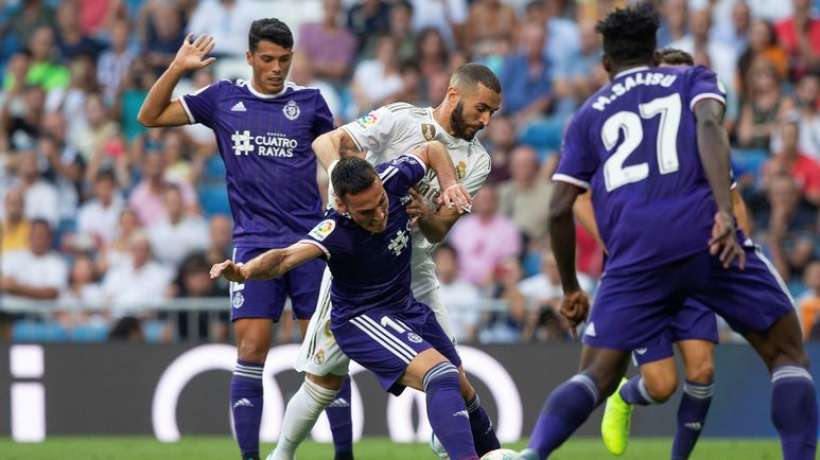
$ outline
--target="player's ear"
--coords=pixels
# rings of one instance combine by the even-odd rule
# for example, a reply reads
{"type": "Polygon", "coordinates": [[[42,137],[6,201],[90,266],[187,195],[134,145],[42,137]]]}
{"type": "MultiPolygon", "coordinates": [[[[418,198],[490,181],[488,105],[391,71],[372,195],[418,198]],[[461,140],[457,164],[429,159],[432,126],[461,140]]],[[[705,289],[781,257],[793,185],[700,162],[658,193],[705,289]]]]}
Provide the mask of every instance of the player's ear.
{"type": "Polygon", "coordinates": [[[453,107],[457,104],[460,96],[460,92],[458,88],[454,85],[450,85],[447,90],[446,97],[450,106],[453,107]]]}
{"type": "Polygon", "coordinates": [[[651,65],[654,67],[660,66],[662,62],[662,57],[660,51],[655,51],[654,53],[653,51],[651,65]]]}
{"type": "Polygon", "coordinates": [[[348,209],[343,200],[338,197],[334,197],[335,203],[335,207],[338,212],[343,213],[343,214],[348,212],[348,209]]]}
{"type": "Polygon", "coordinates": [[[611,62],[609,58],[605,53],[602,57],[602,64],[607,73],[611,73],[611,62]]]}
{"type": "Polygon", "coordinates": [[[253,52],[249,50],[247,51],[246,52],[246,61],[248,65],[252,65],[253,61],[253,52]]]}

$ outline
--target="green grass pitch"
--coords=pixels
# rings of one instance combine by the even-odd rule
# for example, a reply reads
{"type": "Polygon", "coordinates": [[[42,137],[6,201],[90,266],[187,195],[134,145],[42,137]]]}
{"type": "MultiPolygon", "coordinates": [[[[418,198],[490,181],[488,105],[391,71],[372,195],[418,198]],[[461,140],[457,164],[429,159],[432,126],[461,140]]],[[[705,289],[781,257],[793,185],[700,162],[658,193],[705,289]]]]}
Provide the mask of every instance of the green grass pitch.
{"type": "MultiPolygon", "coordinates": [[[[41,444],[17,444],[6,438],[0,440],[0,460],[152,460],[239,460],[240,456],[232,440],[224,437],[184,437],[180,443],[164,444],[147,437],[101,437],[88,438],[72,437],[54,437],[41,444]]],[[[613,457],[606,452],[599,439],[587,438],[577,438],[569,441],[562,449],[552,456],[550,460],[651,460],[668,458],[672,439],[636,439],[632,441],[625,455],[621,457],[613,457]]],[[[691,460],[772,460],[782,458],[777,440],[747,440],[743,439],[721,440],[706,439],[699,443],[691,460]]],[[[385,439],[369,438],[358,443],[353,447],[357,460],[436,460],[426,444],[394,444],[385,439]]],[[[308,443],[301,447],[297,453],[297,460],[324,460],[333,458],[332,445],[308,443]]],[[[267,455],[272,445],[263,445],[263,455],[267,455]]],[[[506,447],[518,449],[524,446],[522,442],[506,447]]]]}

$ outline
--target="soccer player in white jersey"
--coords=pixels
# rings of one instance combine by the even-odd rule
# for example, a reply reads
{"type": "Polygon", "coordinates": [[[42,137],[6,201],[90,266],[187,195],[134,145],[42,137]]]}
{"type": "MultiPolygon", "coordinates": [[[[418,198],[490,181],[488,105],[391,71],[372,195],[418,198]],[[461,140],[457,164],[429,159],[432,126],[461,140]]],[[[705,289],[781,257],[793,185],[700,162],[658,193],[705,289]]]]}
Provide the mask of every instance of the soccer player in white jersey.
{"type": "MultiPolygon", "coordinates": [[[[313,144],[314,151],[325,166],[331,165],[335,157],[352,155],[365,156],[371,163],[378,164],[408,152],[428,141],[437,140],[446,146],[456,169],[458,179],[473,197],[484,183],[491,169],[490,156],[474,135],[488,125],[501,103],[501,86],[493,72],[484,65],[466,64],[454,71],[445,97],[439,106],[422,108],[405,103],[395,103],[376,109],[357,120],[318,137],[313,144]]],[[[299,355],[296,369],[305,373],[305,380],[299,390],[288,403],[278,444],[267,460],[292,460],[296,447],[305,438],[323,409],[336,399],[334,404],[349,404],[350,398],[348,371],[349,360],[341,351],[326,326],[330,320],[330,273],[325,271],[316,312],[312,318],[299,355]]],[[[444,331],[453,339],[446,308],[439,299],[438,284],[431,255],[436,244],[441,241],[458,218],[466,211],[438,206],[439,186],[433,174],[429,171],[417,187],[416,200],[407,208],[416,218],[417,228],[413,231],[412,276],[412,290],[415,298],[431,307],[444,331]]],[[[481,455],[499,447],[492,425],[462,367],[459,375],[462,394],[466,402],[477,453],[481,455]]]]}

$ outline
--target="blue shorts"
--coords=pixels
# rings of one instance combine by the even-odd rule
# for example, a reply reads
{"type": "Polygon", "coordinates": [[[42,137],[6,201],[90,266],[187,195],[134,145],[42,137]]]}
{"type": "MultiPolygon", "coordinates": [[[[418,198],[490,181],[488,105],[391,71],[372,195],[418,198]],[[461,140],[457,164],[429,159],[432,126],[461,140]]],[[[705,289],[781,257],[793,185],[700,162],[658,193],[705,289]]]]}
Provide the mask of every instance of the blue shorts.
{"type": "Polygon", "coordinates": [[[711,256],[706,250],[684,259],[655,269],[633,273],[606,273],[601,279],[584,337],[584,343],[590,347],[616,349],[627,351],[664,347],[670,342],[675,318],[687,299],[692,299],[723,317],[734,330],[740,333],[765,331],[782,317],[794,310],[793,303],[782,281],[766,258],[751,245],[744,248],[747,257],[745,270],[741,271],[736,264],[725,270],[716,256],[711,256]]]}
{"type": "Polygon", "coordinates": [[[461,361],[450,339],[440,326],[435,315],[427,305],[414,301],[411,306],[401,311],[394,308],[374,309],[345,321],[331,320],[331,330],[343,353],[375,374],[381,386],[387,391],[395,395],[401,394],[405,387],[398,382],[411,361],[420,353],[433,347],[457,367],[461,365],[461,361]]]}
{"type": "MultiPolygon", "coordinates": [[[[233,321],[243,318],[268,318],[277,323],[283,311],[286,298],[290,296],[295,319],[310,319],[316,307],[322,276],[325,266],[325,261],[316,259],[308,262],[294,269],[282,276],[269,280],[249,280],[242,284],[230,283],[231,317],[233,321]]],[[[268,250],[270,248],[248,248],[236,247],[233,253],[233,261],[238,262],[247,262],[256,256],[268,250]]]]}
{"type": "Polygon", "coordinates": [[[669,328],[661,342],[652,346],[634,350],[633,355],[638,366],[672,357],[674,353],[674,344],[680,341],[689,340],[700,340],[707,341],[717,344],[719,339],[716,314],[698,301],[692,298],[687,298],[675,315],[669,328]]]}

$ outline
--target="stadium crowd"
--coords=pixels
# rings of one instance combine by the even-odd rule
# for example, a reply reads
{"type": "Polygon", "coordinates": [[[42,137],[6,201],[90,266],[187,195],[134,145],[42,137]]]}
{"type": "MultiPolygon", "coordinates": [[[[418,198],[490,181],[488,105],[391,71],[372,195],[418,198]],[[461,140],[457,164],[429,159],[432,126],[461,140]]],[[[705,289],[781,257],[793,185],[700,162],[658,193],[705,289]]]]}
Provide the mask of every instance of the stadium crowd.
{"type": "MultiPolygon", "coordinates": [[[[564,126],[580,103],[607,81],[594,21],[621,1],[517,0],[11,0],[0,3],[0,209],[2,240],[0,338],[19,340],[104,340],[108,337],[162,342],[183,338],[227,339],[227,284],[209,280],[209,267],[231,256],[231,224],[222,165],[210,130],[201,126],[147,130],[135,118],[150,86],[171,60],[187,33],[208,33],[216,38],[216,64],[193,74],[182,84],[184,92],[197,90],[221,78],[248,78],[244,56],[248,26],[258,16],[275,16],[285,20],[296,34],[295,57],[289,78],[299,85],[319,87],[340,125],[388,102],[403,101],[422,106],[438,103],[446,91],[450,71],[466,61],[484,62],[502,81],[504,105],[480,138],[492,157],[493,168],[487,184],[475,198],[471,214],[461,219],[435,254],[444,299],[461,342],[497,343],[566,340],[570,334],[557,312],[561,291],[555,260],[549,252],[548,204],[564,126]],[[188,328],[177,313],[155,309],[175,298],[222,297],[225,311],[188,328]],[[19,299],[46,300],[52,306],[43,314],[2,313],[3,305],[19,299]]],[[[725,122],[732,139],[734,176],[752,214],[753,238],[770,258],[798,303],[806,340],[820,336],[820,18],[809,0],[778,2],[731,0],[671,0],[658,3],[663,19],[658,46],[683,49],[717,72],[729,95],[725,122]]],[[[602,249],[595,239],[579,227],[578,266],[591,293],[602,271],[602,249]]],[[[296,340],[294,326],[285,320],[279,340],[296,340]]]]}

